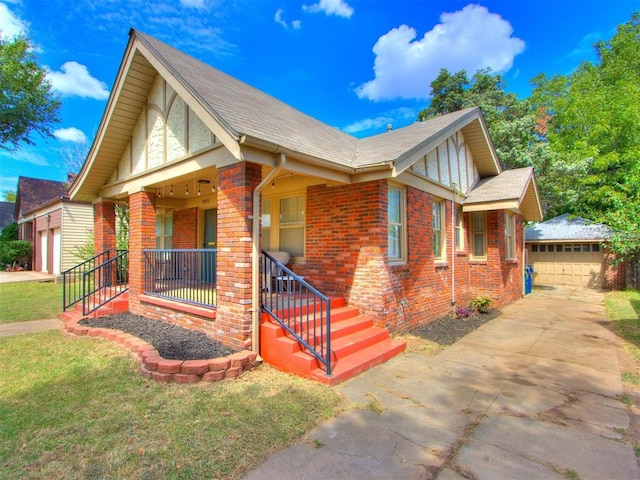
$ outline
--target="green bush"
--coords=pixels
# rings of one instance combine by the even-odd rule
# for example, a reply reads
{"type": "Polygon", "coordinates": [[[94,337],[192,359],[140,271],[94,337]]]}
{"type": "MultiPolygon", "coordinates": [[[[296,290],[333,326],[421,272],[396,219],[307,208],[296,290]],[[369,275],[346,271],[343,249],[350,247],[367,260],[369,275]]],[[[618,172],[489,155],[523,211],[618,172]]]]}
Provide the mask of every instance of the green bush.
{"type": "Polygon", "coordinates": [[[31,254],[31,242],[20,240],[10,241],[0,242],[0,263],[9,266],[16,266],[25,267],[31,254]]]}
{"type": "Polygon", "coordinates": [[[14,222],[4,227],[0,233],[0,242],[18,240],[18,227],[16,222],[14,222]]]}
{"type": "Polygon", "coordinates": [[[488,309],[492,302],[490,298],[485,296],[481,296],[475,298],[470,301],[469,305],[472,310],[479,313],[487,313],[488,309]]]}

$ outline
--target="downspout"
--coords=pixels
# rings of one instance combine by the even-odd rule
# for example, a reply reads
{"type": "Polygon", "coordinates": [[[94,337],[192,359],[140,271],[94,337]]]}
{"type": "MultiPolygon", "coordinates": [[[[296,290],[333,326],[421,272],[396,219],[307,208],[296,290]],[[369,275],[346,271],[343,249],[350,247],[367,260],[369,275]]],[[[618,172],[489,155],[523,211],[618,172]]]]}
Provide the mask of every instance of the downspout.
{"type": "Polygon", "coordinates": [[[455,201],[456,193],[456,186],[453,182],[452,205],[452,229],[452,270],[451,281],[452,301],[451,299],[452,306],[455,306],[456,299],[455,294],[455,263],[457,251],[456,248],[456,217],[457,209],[455,201]]]}
{"type": "Polygon", "coordinates": [[[256,187],[253,192],[252,244],[252,351],[259,353],[260,303],[259,305],[260,293],[260,262],[259,264],[260,256],[260,202],[261,192],[265,186],[269,184],[280,172],[284,167],[286,163],[286,157],[284,153],[280,153],[276,167],[270,172],[265,177],[256,187]]]}

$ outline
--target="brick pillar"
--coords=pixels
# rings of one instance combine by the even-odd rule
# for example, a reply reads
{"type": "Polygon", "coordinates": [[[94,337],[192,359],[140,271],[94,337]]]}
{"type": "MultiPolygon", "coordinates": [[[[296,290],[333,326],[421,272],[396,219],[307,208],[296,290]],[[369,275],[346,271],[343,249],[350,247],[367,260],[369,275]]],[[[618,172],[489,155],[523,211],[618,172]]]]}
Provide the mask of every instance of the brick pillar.
{"type": "Polygon", "coordinates": [[[94,253],[98,254],[106,250],[110,250],[115,251],[116,247],[116,224],[115,203],[103,200],[94,204],[94,253]]]}
{"type": "Polygon", "coordinates": [[[139,297],[143,291],[144,283],[144,259],[142,251],[145,249],[155,249],[155,234],[156,223],[155,194],[147,192],[138,192],[130,195],[129,200],[130,227],[129,236],[129,284],[130,290],[129,295],[130,307],[130,311],[141,314],[139,297]]]}
{"type": "Polygon", "coordinates": [[[218,226],[217,281],[217,306],[216,327],[223,341],[231,347],[239,349],[251,349],[252,327],[251,309],[252,305],[251,291],[252,241],[252,195],[261,178],[261,166],[245,162],[218,169],[219,187],[217,205],[218,226]]]}

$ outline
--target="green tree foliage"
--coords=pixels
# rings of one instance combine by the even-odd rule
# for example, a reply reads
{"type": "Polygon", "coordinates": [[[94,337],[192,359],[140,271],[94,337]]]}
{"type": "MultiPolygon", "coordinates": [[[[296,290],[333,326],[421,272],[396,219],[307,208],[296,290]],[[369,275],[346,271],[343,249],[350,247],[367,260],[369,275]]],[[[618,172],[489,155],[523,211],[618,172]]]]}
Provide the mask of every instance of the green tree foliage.
{"type": "Polygon", "coordinates": [[[60,102],[52,92],[50,83],[46,80],[46,71],[38,65],[34,52],[28,40],[22,37],[10,40],[0,37],[0,148],[5,150],[14,151],[18,149],[21,143],[34,144],[31,137],[34,132],[43,137],[52,136],[50,125],[59,121],[58,113],[60,106],[60,102]]]}
{"type": "Polygon", "coordinates": [[[535,159],[541,155],[549,155],[544,151],[547,148],[536,133],[537,115],[527,100],[520,100],[514,93],[507,93],[501,76],[492,73],[491,69],[479,69],[470,79],[464,69],[452,74],[446,69],[441,69],[439,75],[431,84],[431,100],[429,106],[420,112],[418,118],[423,121],[433,117],[470,107],[480,107],[499,159],[504,169],[535,166],[535,159]]]}
{"type": "Polygon", "coordinates": [[[544,135],[554,156],[551,167],[557,178],[553,187],[564,194],[556,198],[554,208],[558,213],[567,212],[608,224],[619,232],[609,246],[617,253],[628,257],[640,251],[640,148],[640,32],[640,14],[635,13],[629,22],[619,26],[615,35],[607,42],[601,41],[596,44],[597,62],[583,62],[571,75],[548,77],[541,75],[533,79],[532,102],[549,116],[544,135]]]}
{"type": "Polygon", "coordinates": [[[9,202],[13,202],[15,203],[17,198],[17,194],[15,190],[6,189],[2,193],[3,200],[9,202]]]}
{"type": "Polygon", "coordinates": [[[31,254],[31,242],[19,240],[13,240],[15,241],[0,242],[0,263],[8,267],[6,268],[25,268],[28,262],[29,257],[31,254]]]}
{"type": "Polygon", "coordinates": [[[10,241],[14,240],[18,240],[18,226],[16,222],[12,222],[12,223],[4,227],[0,233],[0,242],[10,241]]]}

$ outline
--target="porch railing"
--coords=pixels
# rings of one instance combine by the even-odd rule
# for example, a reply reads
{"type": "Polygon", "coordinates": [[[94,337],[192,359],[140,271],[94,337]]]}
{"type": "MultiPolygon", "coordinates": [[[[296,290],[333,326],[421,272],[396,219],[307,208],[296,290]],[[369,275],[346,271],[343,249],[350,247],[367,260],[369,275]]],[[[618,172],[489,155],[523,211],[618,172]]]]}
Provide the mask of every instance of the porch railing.
{"type": "Polygon", "coordinates": [[[83,281],[84,276],[88,271],[92,270],[98,265],[102,264],[110,258],[110,251],[106,250],[79,264],[67,270],[62,272],[63,296],[63,312],[83,299],[84,294],[83,289],[84,282],[83,281]]]}
{"type": "Polygon", "coordinates": [[[211,307],[216,305],[216,277],[217,265],[216,261],[217,249],[156,249],[154,250],[144,250],[144,293],[150,295],[202,306],[211,307]]]}
{"type": "Polygon", "coordinates": [[[324,366],[327,375],[331,375],[332,371],[331,358],[331,312],[330,299],[312,286],[306,281],[266,252],[262,251],[260,265],[261,277],[261,308],[291,335],[324,366]]]}
{"type": "Polygon", "coordinates": [[[87,315],[129,290],[128,283],[128,251],[122,251],[121,249],[117,255],[97,265],[83,274],[82,287],[83,296],[82,301],[83,311],[83,315],[87,315]]]}

